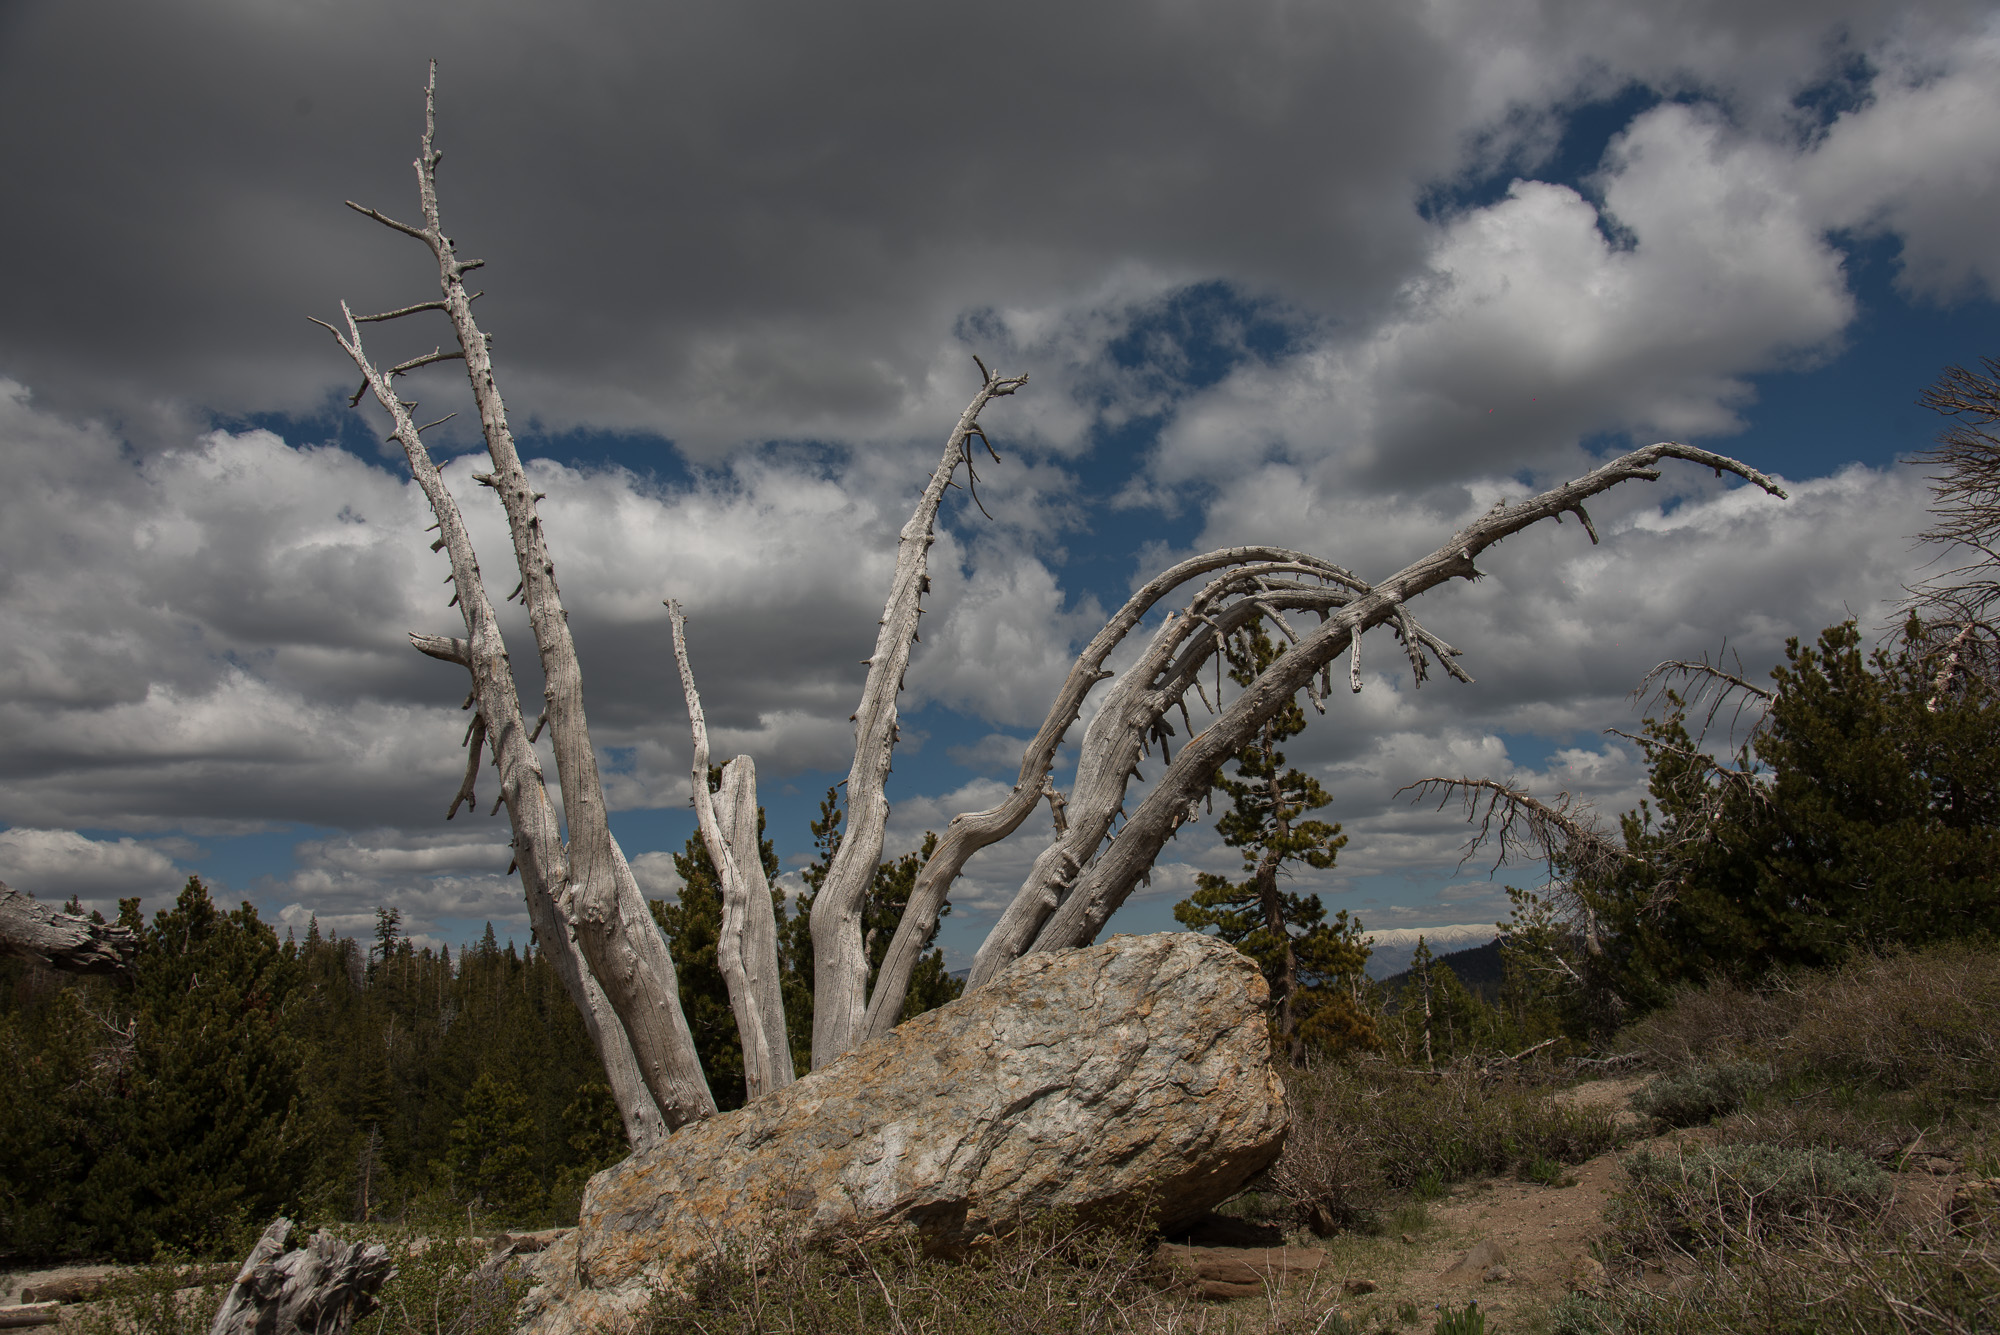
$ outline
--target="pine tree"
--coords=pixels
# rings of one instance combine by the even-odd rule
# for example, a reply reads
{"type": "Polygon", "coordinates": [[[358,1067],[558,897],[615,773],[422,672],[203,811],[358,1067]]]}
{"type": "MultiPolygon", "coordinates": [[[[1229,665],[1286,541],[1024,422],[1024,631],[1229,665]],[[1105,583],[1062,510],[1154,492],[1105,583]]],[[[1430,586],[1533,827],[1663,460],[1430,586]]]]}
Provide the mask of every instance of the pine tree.
{"type": "Polygon", "coordinates": [[[125,1257],[146,1257],[163,1243],[200,1251],[233,1250],[256,1224],[295,1204],[312,1186],[314,1147],[304,1088],[304,1054],[282,1022],[297,983],[297,964],[285,958],[274,933],[247,904],[227,915],[216,908],[199,879],[191,878],[172,909],[161,911],[146,932],[133,968],[135,1021],[131,1054],[111,1117],[110,1142],[82,1186],[80,1212],[106,1248],[125,1257]]]}
{"type": "MultiPolygon", "coordinates": [[[[1373,1025],[1354,997],[1367,949],[1359,943],[1359,922],[1350,924],[1344,912],[1329,926],[1321,897],[1287,892],[1279,884],[1287,863],[1300,862],[1317,869],[1330,868],[1346,839],[1339,826],[1303,817],[1331,802],[1321,785],[1305,772],[1289,768],[1278,744],[1305,729],[1304,712],[1293,699],[1280,709],[1234,759],[1235,774],[1217,773],[1211,785],[1232,800],[1216,824],[1226,846],[1243,849],[1243,880],[1201,872],[1195,894],[1175,905],[1175,918],[1192,930],[1208,930],[1256,960],[1271,989],[1274,1038],[1293,1060],[1302,1060],[1308,1040],[1337,1049],[1376,1046],[1373,1025]]],[[[1226,645],[1230,680],[1247,687],[1282,654],[1259,620],[1252,622],[1226,645]]]]}
{"type": "Polygon", "coordinates": [[[476,1207],[514,1220],[534,1210],[541,1193],[534,1173],[536,1126],[529,1110],[529,1101],[511,1081],[498,1080],[489,1072],[482,1072],[467,1092],[461,1114],[452,1124],[449,1139],[449,1164],[459,1196],[476,1207]]]}
{"type": "Polygon", "coordinates": [[[1864,653],[1852,622],[1825,629],[1812,647],[1789,642],[1764,725],[1725,765],[1689,734],[1684,701],[1670,694],[1666,717],[1647,720],[1638,741],[1649,762],[1649,799],[1622,820],[1625,845],[1636,857],[1611,875],[1578,887],[1605,929],[1604,957],[1574,959],[1593,1011],[1606,1023],[1663,1001],[1677,985],[1722,975],[1747,981],[1771,969],[1833,965],[1855,950],[1995,932],[2000,923],[2000,700],[1976,677],[1941,695],[1924,660],[1913,649],[1923,632],[1913,624],[1898,650],[1864,653]]]}

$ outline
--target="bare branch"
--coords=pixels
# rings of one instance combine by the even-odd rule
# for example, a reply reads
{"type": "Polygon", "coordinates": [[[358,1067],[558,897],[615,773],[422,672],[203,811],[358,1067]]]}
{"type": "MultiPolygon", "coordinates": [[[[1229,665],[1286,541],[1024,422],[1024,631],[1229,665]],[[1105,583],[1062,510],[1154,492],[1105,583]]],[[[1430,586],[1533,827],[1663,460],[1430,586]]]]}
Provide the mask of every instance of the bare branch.
{"type": "Polygon", "coordinates": [[[927,559],[943,494],[960,462],[970,465],[970,438],[978,428],[978,416],[992,399],[1010,395],[1027,381],[1025,376],[1003,377],[982,370],[983,381],[947,439],[944,451],[900,536],[897,561],[860,702],[855,713],[856,746],[847,782],[847,827],[815,900],[811,924],[815,975],[813,1065],[816,1070],[846,1051],[860,1038],[866,1018],[868,963],[861,927],[862,905],[879,863],[889,809],[884,787],[898,733],[897,703],[921,613],[921,596],[928,589],[927,559]]]}
{"type": "MultiPolygon", "coordinates": [[[[1236,566],[1271,575],[1308,572],[1334,582],[1355,580],[1346,572],[1290,548],[1242,547],[1217,550],[1176,564],[1137,590],[1079,654],[1037,733],[1024,750],[1019,776],[1007,799],[992,809],[955,815],[920,873],[878,973],[865,1016],[863,1037],[877,1037],[893,1028],[900,1016],[910,978],[951,886],[974,853],[1014,833],[1051,785],[1048,776],[1056,752],[1078,717],[1090,690],[1111,675],[1102,667],[1114,650],[1163,598],[1196,578],[1236,566]]],[[[1024,905],[1010,910],[1024,945],[1042,919],[1024,905]]],[[[1059,842],[1069,833],[1067,818],[1058,825],[1059,842]]]]}
{"type": "MultiPolygon", "coordinates": [[[[487,338],[476,323],[462,277],[479,263],[460,259],[441,222],[435,174],[442,155],[435,148],[435,62],[426,91],[425,127],[415,167],[424,226],[415,228],[356,205],[357,210],[424,243],[436,261],[440,294],[468,374],[493,470],[485,479],[503,502],[543,672],[547,705],[568,830],[566,876],[547,886],[623,1027],[652,1099],[671,1127],[715,1111],[680,1005],[672,960],[610,828],[601,780],[584,710],[581,672],[535,502],[496,382],[487,338]]],[[[407,454],[423,448],[406,406],[394,396],[388,375],[364,369],[396,423],[407,454]]],[[[521,735],[517,700],[506,722],[493,724],[500,735],[521,735]]],[[[348,342],[358,348],[359,336],[350,314],[348,342]]],[[[459,598],[478,584],[459,577],[459,598]]],[[[492,615],[481,587],[476,600],[492,615]]]]}
{"type": "Polygon", "coordinates": [[[1461,866],[1490,842],[1496,846],[1495,868],[1526,855],[1551,865],[1563,864],[1574,874],[1594,879],[1630,860],[1632,855],[1614,841],[1593,810],[1564,793],[1552,804],[1541,802],[1519,786],[1493,780],[1434,776],[1404,786],[1394,795],[1413,794],[1413,803],[1436,797],[1439,811],[1456,795],[1464,802],[1468,820],[1478,824],[1463,853],[1461,866]]]}
{"type": "Polygon", "coordinates": [[[504,643],[462,515],[389,378],[370,361],[362,345],[357,323],[343,306],[347,320],[345,333],[323,322],[361,372],[392,421],[413,476],[431,504],[440,538],[449,557],[467,639],[412,634],[412,644],[425,654],[467,667],[501,781],[501,800],[509,811],[514,857],[537,936],[577,1006],[603,1063],[634,1150],[658,1143],[671,1129],[645,1078],[623,1024],[597,980],[580,962],[571,927],[557,912],[554,894],[568,878],[567,858],[558,821],[548,799],[538,757],[527,739],[504,643]]]}
{"type": "Polygon", "coordinates": [[[443,301],[427,301],[385,312],[354,317],[357,323],[368,323],[392,320],[427,311],[443,311],[447,309],[443,301]]]}
{"type": "Polygon", "coordinates": [[[467,768],[459,790],[447,811],[446,821],[453,819],[460,805],[465,804],[472,808],[476,808],[477,801],[475,789],[477,775],[481,760],[486,730],[484,715],[475,712],[467,739],[467,768]]]}
{"type": "Polygon", "coordinates": [[[1348,651],[1354,635],[1394,619],[1402,604],[1449,579],[1478,577],[1475,557],[1497,542],[1557,514],[1572,512],[1590,498],[1628,480],[1656,480],[1661,474],[1654,465],[1665,459],[1679,459],[1735,474],[1779,498],[1786,494],[1772,479],[1727,456],[1673,442],[1660,442],[1612,459],[1589,474],[1518,503],[1498,505],[1432,553],[1335,609],[1320,628],[1274,663],[1224,711],[1223,716],[1187,743],[1156,787],[1126,821],[1115,839],[1086,869],[1034,941],[1034,950],[1062,949],[1089,943],[1137,884],[1206,789],[1213,774],[1267,720],[1337,656],[1348,651]]]}

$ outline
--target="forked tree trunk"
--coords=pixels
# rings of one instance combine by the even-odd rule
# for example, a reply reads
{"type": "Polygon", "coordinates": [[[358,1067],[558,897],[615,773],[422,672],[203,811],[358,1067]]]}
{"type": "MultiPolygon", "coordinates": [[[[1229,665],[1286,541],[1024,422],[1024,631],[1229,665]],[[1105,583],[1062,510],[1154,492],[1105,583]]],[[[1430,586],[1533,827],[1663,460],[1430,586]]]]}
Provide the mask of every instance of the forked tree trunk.
{"type": "MultiPolygon", "coordinates": [[[[424,106],[424,138],[415,168],[424,225],[411,226],[350,201],[350,208],[423,243],[438,263],[438,299],[381,318],[441,309],[451,321],[459,351],[406,362],[399,370],[443,360],[464,360],[493,472],[479,478],[499,496],[507,517],[522,597],[542,662],[544,716],[552,734],[568,835],[563,877],[544,882],[622,1025],[641,1077],[668,1129],[717,1111],[681,1007],[673,962],[612,830],[584,707],[584,681],[536,503],[512,433],[464,277],[483,262],[460,259],[438,216],[435,65],[424,106]]],[[[388,377],[365,366],[354,335],[343,340],[393,418],[399,414],[388,377]]],[[[402,407],[397,430],[407,452],[420,433],[402,407]]],[[[471,594],[461,583],[458,603],[471,594]]]]}
{"type": "Polygon", "coordinates": [[[709,792],[710,755],[705,720],[687,653],[684,617],[677,603],[667,602],[675,652],[691,726],[691,794],[700,833],[719,882],[721,917],[717,943],[717,965],[725,981],[744,1056],[746,1098],[753,1100],[792,1083],[795,1078],[785,1020],[770,891],[761,863],[754,761],[740,755],[723,768],[721,792],[709,792]]]}

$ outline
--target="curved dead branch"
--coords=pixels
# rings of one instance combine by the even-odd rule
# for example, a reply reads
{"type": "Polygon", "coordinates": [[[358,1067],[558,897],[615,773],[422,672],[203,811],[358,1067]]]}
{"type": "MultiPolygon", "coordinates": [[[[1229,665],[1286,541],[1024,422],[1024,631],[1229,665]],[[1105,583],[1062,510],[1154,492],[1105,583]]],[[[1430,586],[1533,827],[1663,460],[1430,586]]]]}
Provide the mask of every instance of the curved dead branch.
{"type": "Polygon", "coordinates": [[[1216,720],[1186,743],[1159,783],[1079,878],[1035,939],[1032,949],[1040,951],[1087,945],[1152,866],[1166,840],[1196,811],[1213,775],[1261,726],[1370,628],[1398,622],[1407,601],[1453,578],[1478,578],[1475,557],[1494,544],[1545,519],[1577,511],[1586,500],[1627,480],[1658,480],[1660,460],[1679,459],[1735,474],[1779,498],[1787,494],[1770,478],[1729,457],[1670,441],[1628,452],[1581,477],[1520,502],[1499,505],[1434,551],[1332,611],[1321,626],[1295,644],[1240,694],[1216,720]]]}
{"type": "Polygon", "coordinates": [[[1111,675],[1102,665],[1160,600],[1194,579],[1237,565],[1275,571],[1315,569],[1325,564],[1306,554],[1279,547],[1247,546],[1216,550],[1178,563],[1146,583],[1108,620],[1077,657],[1035,737],[1025,747],[1017,782],[1004,802],[985,811],[962,813],[952,819],[917,879],[870,996],[861,1038],[872,1038],[888,1032],[898,1021],[913,971],[951,887],[973,854],[1014,833],[1046,794],[1056,815],[1058,841],[1068,837],[1067,799],[1056,793],[1049,779],[1053,759],[1093,687],[1111,675]]]}

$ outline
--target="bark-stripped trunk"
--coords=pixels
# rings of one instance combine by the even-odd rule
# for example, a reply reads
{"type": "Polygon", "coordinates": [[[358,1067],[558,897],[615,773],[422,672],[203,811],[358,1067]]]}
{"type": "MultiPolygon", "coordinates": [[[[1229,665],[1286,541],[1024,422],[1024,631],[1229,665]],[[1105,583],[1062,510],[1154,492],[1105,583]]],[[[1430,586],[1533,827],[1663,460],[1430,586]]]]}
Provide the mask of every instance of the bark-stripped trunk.
{"type": "Polygon", "coordinates": [[[133,933],[123,926],[93,922],[88,918],[55,911],[0,882],[0,954],[37,960],[60,970],[87,975],[118,975],[128,971],[138,943],[133,933]]]}
{"type": "Polygon", "coordinates": [[[580,961],[570,926],[557,911],[553,891],[567,880],[567,856],[531,734],[525,726],[507,652],[463,517],[425,445],[407,403],[397,395],[390,376],[371,363],[362,344],[357,321],[343,304],[347,332],[333,331],[394,423],[394,438],[403,448],[413,477],[431,505],[440,537],[435,545],[447,551],[467,639],[412,634],[414,647],[431,656],[463,666],[471,673],[473,716],[467,737],[468,765],[464,780],[446,815],[451,820],[461,803],[472,805],[483,743],[490,746],[512,832],[512,849],[536,935],[578,1009],[603,1064],[632,1149],[641,1151],[659,1142],[670,1129],[648,1088],[622,1024],[593,974],[580,961]]]}
{"type": "Polygon", "coordinates": [[[704,717],[686,649],[685,619],[677,603],[668,603],[674,646],[691,726],[691,788],[699,829],[719,882],[722,914],[716,952],[743,1048],[747,1099],[755,1099],[791,1083],[794,1079],[778,969],[775,920],[760,857],[754,763],[748,756],[739,756],[724,767],[720,794],[709,790],[709,748],[704,717]]]}
{"type": "MultiPolygon", "coordinates": [[[[1234,548],[1185,561],[1144,586],[1084,649],[1022,761],[1018,784],[1000,806],[956,817],[919,875],[871,996],[861,923],[866,896],[879,864],[888,812],[885,785],[898,732],[897,700],[915,641],[940,502],[961,461],[972,486],[971,451],[984,406],[1025,383],[981,368],[983,378],[900,536],[895,572],[857,712],[845,832],[814,905],[815,1069],[897,1022],[915,966],[953,882],[976,851],[1015,831],[1042,797],[1049,798],[1057,833],[977,954],[970,983],[979,987],[1025,952],[1087,945],[1152,867],[1166,839],[1198,811],[1215,772],[1302,689],[1322,711],[1335,660],[1346,654],[1350,688],[1361,689],[1359,637],[1376,626],[1392,626],[1420,683],[1432,659],[1461,681],[1453,650],[1410,617],[1408,600],[1452,578],[1477,578],[1474,557],[1497,541],[1544,519],[1574,512],[1596,542],[1582,502],[1625,480],[1658,478],[1658,461],[1675,457],[1734,473],[1781,497],[1771,480],[1726,457],[1667,442],[1637,450],[1528,501],[1495,508],[1434,553],[1373,587],[1342,568],[1284,548],[1234,548]],[[1073,788],[1066,798],[1049,781],[1054,755],[1113,651],[1165,595],[1209,575],[1184,611],[1169,614],[1084,732],[1073,788]],[[1224,707],[1219,664],[1213,701],[1200,680],[1232,634],[1257,616],[1267,618],[1291,641],[1288,650],[1224,707]],[[1128,816],[1124,805],[1140,759],[1157,742],[1167,772],[1128,816]],[[1197,734],[1185,696],[1193,690],[1216,717],[1197,734]],[[1178,708],[1191,735],[1175,756],[1168,713],[1178,708]],[[1286,614],[1310,613],[1319,623],[1302,636],[1286,614]]],[[[448,548],[469,638],[412,637],[425,652],[465,665],[474,677],[471,764],[452,809],[471,798],[481,744],[490,744],[514,829],[517,859],[537,929],[591,1026],[636,1147],[714,1109],[679,1004],[673,965],[610,829],[584,711],[581,674],[544,534],[463,278],[481,262],[460,260],[441,227],[435,186],[434,107],[430,96],[418,172],[423,223],[416,227],[352,206],[427,245],[438,264],[440,298],[363,321],[441,310],[452,321],[459,351],[438,351],[381,372],[366,360],[353,315],[338,337],[391,417],[448,548]],[[407,370],[454,358],[465,361],[493,470],[477,479],[500,496],[546,683],[543,720],[551,729],[570,839],[565,847],[532,744],[505,654],[464,525],[392,383],[407,370]]],[[[767,1093],[793,1078],[777,966],[775,922],[759,856],[754,771],[746,756],[730,762],[721,794],[707,790],[707,740],[677,608],[669,612],[693,731],[695,807],[723,891],[724,925],[718,954],[743,1039],[750,1094],[767,1093]]],[[[1297,960],[1288,948],[1281,988],[1280,1027],[1293,1040],[1297,960]]],[[[1266,919],[1283,935],[1273,867],[1258,872],[1266,919]]]]}
{"type": "Polygon", "coordinates": [[[569,836],[566,874],[547,885],[621,1024],[647,1089],[669,1129],[715,1111],[679,1001],[672,961],[617,842],[613,839],[583,704],[581,672],[532,490],[525,475],[497,387],[485,337],[474,320],[463,277],[484,262],[461,260],[442,229],[437,199],[433,67],[417,174],[424,222],[418,228],[349,202],[358,211],[423,242],[437,261],[441,300],[409,309],[442,309],[451,321],[472,389],[493,471],[478,478],[499,495],[508,520],[522,592],[544,672],[545,719],[551,731],[569,836]]]}
{"type": "Polygon", "coordinates": [[[999,377],[981,367],[985,380],[951,432],[937,467],[900,535],[896,567],[861,699],[854,716],[857,743],[848,779],[846,831],[814,901],[811,922],[815,976],[812,1066],[817,1070],[851,1048],[860,1037],[866,1002],[868,959],[861,923],[866,894],[879,865],[889,808],[884,788],[898,734],[897,701],[917,633],[923,593],[928,592],[927,553],[934,541],[937,510],[959,464],[964,462],[972,486],[971,441],[985,438],[977,416],[992,399],[1012,394],[1027,377],[999,377]]]}
{"type": "MultiPolygon", "coordinates": [[[[1006,800],[989,810],[955,815],[920,873],[877,975],[865,1016],[863,1038],[878,1037],[892,1029],[899,1019],[914,968],[937,921],[948,891],[974,853],[1014,833],[1050,788],[1049,774],[1055,754],[1094,686],[1111,675],[1102,664],[1159,600],[1193,579],[1230,566],[1260,564],[1274,568],[1313,563],[1308,555],[1277,547],[1241,547],[1215,551],[1177,564],[1139,589],[1078,656],[1038,732],[1025,748],[1017,782],[1006,800]]],[[[1067,818],[1058,818],[1057,840],[1067,836],[1067,818]]],[[[1066,813],[1068,801],[1056,793],[1051,804],[1066,813]]]]}

